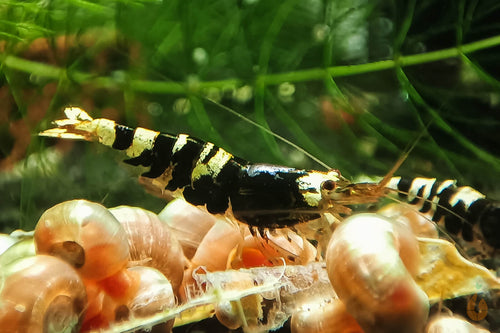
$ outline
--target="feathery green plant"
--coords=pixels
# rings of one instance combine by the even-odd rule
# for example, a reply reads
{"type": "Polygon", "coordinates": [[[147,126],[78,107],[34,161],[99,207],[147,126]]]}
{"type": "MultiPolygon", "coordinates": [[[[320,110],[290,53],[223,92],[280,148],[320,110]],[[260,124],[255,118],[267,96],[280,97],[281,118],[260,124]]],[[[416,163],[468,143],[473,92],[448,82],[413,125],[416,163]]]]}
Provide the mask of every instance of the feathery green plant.
{"type": "Polygon", "coordinates": [[[138,186],[128,167],[118,163],[120,156],[95,145],[77,144],[63,155],[54,154],[50,146],[63,144],[38,138],[35,133],[50,126],[51,121],[62,117],[61,109],[69,105],[83,106],[93,116],[109,116],[130,126],[138,125],[172,133],[185,132],[222,146],[236,155],[255,162],[277,163],[296,167],[324,168],[294,147],[268,134],[264,129],[276,133],[302,147],[327,165],[337,168],[346,176],[384,175],[421,133],[425,133],[397,174],[457,178],[461,183],[472,185],[493,196],[499,194],[496,182],[500,174],[500,83],[499,79],[500,9],[496,1],[390,1],[344,0],[226,1],[80,0],[8,1],[0,3],[0,74],[2,106],[0,128],[1,175],[0,227],[6,230],[19,227],[31,228],[43,210],[61,201],[79,197],[101,202],[108,206],[130,204],[158,211],[163,203],[144,193],[138,186]],[[231,114],[226,107],[257,123],[259,127],[231,114]]]}

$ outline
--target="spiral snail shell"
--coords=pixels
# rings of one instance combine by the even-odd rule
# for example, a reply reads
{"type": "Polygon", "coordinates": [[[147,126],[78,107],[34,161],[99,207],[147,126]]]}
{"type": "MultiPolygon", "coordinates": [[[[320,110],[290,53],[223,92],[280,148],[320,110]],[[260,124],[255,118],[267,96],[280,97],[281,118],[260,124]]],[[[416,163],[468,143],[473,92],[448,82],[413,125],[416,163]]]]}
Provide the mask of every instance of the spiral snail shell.
{"type": "Polygon", "coordinates": [[[328,274],[331,282],[340,299],[344,302],[347,310],[357,321],[365,332],[421,332],[428,316],[428,300],[426,294],[418,287],[413,279],[419,264],[418,245],[415,237],[408,227],[392,222],[381,216],[374,214],[359,214],[348,218],[334,233],[327,249],[326,260],[328,274]]]}
{"type": "Polygon", "coordinates": [[[333,300],[329,303],[319,308],[314,307],[309,309],[302,309],[292,315],[291,322],[291,333],[322,333],[327,332],[350,333],[363,333],[363,331],[354,318],[347,312],[343,303],[338,300],[333,300]]]}
{"type": "Polygon", "coordinates": [[[82,323],[87,298],[84,284],[77,272],[67,263],[58,258],[45,255],[38,255],[15,261],[2,269],[0,280],[1,284],[0,295],[0,332],[24,332],[28,333],[47,332],[78,332],[82,323]]]}
{"type": "Polygon", "coordinates": [[[127,235],[130,251],[129,266],[146,266],[155,268],[165,275],[171,283],[176,292],[182,280],[184,268],[186,261],[181,246],[168,225],[160,220],[157,215],[152,212],[136,207],[122,206],[109,209],[113,215],[122,225],[127,235]]]}
{"type": "Polygon", "coordinates": [[[128,260],[129,250],[127,238],[122,226],[110,212],[102,205],[84,200],[74,200],[61,203],[45,211],[40,218],[36,226],[34,236],[37,253],[51,255],[59,257],[71,264],[84,278],[98,280],[113,275],[126,266],[128,260]]]}

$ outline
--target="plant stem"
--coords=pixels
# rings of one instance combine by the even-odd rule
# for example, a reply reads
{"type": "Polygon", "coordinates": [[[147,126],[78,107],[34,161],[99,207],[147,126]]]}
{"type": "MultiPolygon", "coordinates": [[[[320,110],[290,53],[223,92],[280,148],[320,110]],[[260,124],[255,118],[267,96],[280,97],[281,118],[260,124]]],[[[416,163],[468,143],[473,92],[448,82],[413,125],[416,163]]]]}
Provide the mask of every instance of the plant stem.
{"type": "MultiPolygon", "coordinates": [[[[125,81],[110,77],[96,77],[87,73],[73,70],[69,71],[63,68],[24,59],[10,55],[3,57],[2,66],[48,79],[58,79],[65,74],[76,82],[82,84],[92,84],[99,87],[119,87],[127,84],[131,90],[152,93],[175,94],[182,94],[189,91],[195,92],[210,88],[233,88],[244,84],[241,80],[233,78],[223,80],[199,82],[188,84],[184,82],[140,80],[132,79],[125,81]]],[[[357,65],[335,66],[324,68],[317,68],[273,74],[262,74],[257,76],[255,80],[265,85],[274,85],[286,82],[302,82],[322,79],[326,76],[341,77],[373,72],[395,68],[427,63],[451,58],[500,45],[500,35],[460,46],[436,51],[413,55],[401,56],[393,60],[387,60],[357,65]]]]}

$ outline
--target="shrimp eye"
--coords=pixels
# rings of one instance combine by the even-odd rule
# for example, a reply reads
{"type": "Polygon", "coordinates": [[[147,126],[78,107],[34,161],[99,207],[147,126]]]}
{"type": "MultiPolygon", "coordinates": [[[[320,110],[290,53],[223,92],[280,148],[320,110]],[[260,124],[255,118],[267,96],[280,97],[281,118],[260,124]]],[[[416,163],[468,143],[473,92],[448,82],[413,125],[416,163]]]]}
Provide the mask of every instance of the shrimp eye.
{"type": "Polygon", "coordinates": [[[323,182],[321,186],[323,190],[331,191],[335,189],[336,187],[336,183],[332,180],[327,180],[323,182]]]}

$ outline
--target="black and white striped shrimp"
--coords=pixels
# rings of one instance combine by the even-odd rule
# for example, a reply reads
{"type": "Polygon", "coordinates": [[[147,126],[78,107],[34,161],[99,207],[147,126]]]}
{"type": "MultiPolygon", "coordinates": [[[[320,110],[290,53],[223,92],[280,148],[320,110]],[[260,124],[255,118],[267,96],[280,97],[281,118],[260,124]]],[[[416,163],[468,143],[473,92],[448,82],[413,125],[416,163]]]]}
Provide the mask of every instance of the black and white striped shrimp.
{"type": "Polygon", "coordinates": [[[195,205],[206,206],[210,213],[224,213],[230,208],[236,219],[256,228],[281,228],[316,219],[326,212],[337,216],[350,214],[351,209],[347,206],[377,202],[391,192],[397,192],[405,202],[414,205],[431,219],[443,225],[447,231],[468,241],[472,241],[476,235],[485,240],[488,245],[495,249],[500,248],[500,204],[485,198],[483,194],[469,187],[456,187],[455,182],[450,180],[440,182],[435,179],[391,177],[399,163],[378,183],[350,183],[335,169],[327,171],[305,170],[267,164],[254,164],[237,157],[211,143],[202,141],[185,134],[173,135],[140,128],[134,129],[120,125],[109,119],[93,119],[84,111],[78,108],[67,108],[65,112],[67,119],[54,121],[58,127],[41,132],[42,136],[95,141],[119,150],[124,150],[130,158],[126,162],[136,166],[140,165],[151,168],[141,176],[159,191],[169,191],[195,205]]]}
{"type": "Polygon", "coordinates": [[[84,111],[78,108],[67,108],[65,112],[67,119],[54,121],[58,127],[44,131],[39,135],[51,137],[97,141],[107,146],[120,150],[124,150],[130,158],[124,162],[137,166],[142,165],[150,169],[141,176],[149,179],[150,183],[161,191],[170,191],[177,197],[183,196],[185,200],[194,205],[205,206],[209,212],[214,214],[225,213],[229,208],[236,219],[249,225],[260,228],[274,228],[287,227],[321,217],[320,212],[330,212],[336,215],[350,213],[350,208],[337,204],[338,194],[336,189],[345,187],[349,182],[335,169],[324,172],[312,170],[305,170],[267,164],[253,164],[235,156],[209,142],[205,142],[185,134],[173,135],[154,131],[139,127],[135,129],[120,125],[109,119],[93,119],[84,111]]]}

